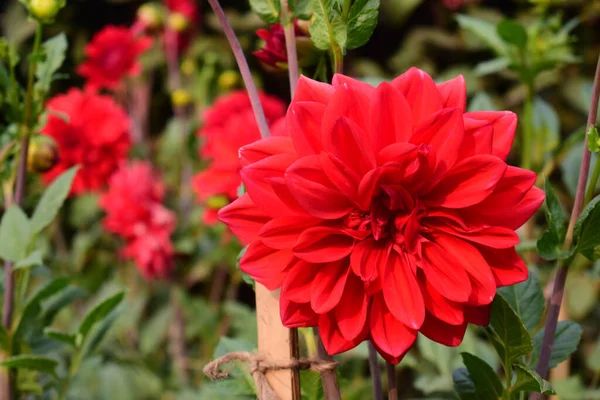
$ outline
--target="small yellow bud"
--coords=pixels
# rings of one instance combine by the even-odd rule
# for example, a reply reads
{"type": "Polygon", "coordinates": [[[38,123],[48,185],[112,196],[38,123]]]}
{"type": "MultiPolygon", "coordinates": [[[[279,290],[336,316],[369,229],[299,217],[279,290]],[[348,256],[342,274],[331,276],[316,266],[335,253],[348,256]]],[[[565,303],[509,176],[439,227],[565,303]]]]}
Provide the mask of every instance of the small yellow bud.
{"type": "Polygon", "coordinates": [[[183,60],[181,64],[181,71],[184,75],[189,76],[193,74],[194,73],[196,69],[196,65],[194,61],[193,60],[188,58],[188,59],[183,60]]]}
{"type": "Polygon", "coordinates": [[[221,73],[218,79],[218,87],[225,91],[229,90],[235,87],[239,84],[240,80],[240,76],[238,72],[232,70],[228,70],[221,73]]]}
{"type": "Polygon", "coordinates": [[[157,4],[151,3],[146,3],[139,7],[137,13],[138,19],[143,22],[145,26],[151,29],[157,29],[161,27],[163,23],[163,13],[161,9],[157,4]]]}
{"type": "Polygon", "coordinates": [[[29,5],[29,10],[32,16],[36,19],[40,21],[50,21],[56,16],[58,12],[62,7],[64,5],[62,1],[56,0],[30,0],[29,5]]]}
{"type": "Polygon", "coordinates": [[[33,173],[42,173],[48,171],[58,163],[59,159],[59,150],[55,141],[50,137],[43,135],[37,135],[31,139],[29,147],[27,162],[28,160],[28,170],[33,173]]]}
{"type": "Polygon", "coordinates": [[[190,93],[185,89],[179,88],[181,89],[176,89],[172,92],[171,96],[172,104],[176,107],[184,107],[190,104],[192,100],[190,93]]]}
{"type": "Polygon", "coordinates": [[[226,196],[222,195],[217,195],[211,197],[207,199],[206,205],[210,208],[215,209],[219,209],[226,206],[229,202],[228,198],[226,196]]]}
{"type": "Polygon", "coordinates": [[[174,13],[170,14],[167,19],[167,25],[173,30],[177,32],[183,32],[189,28],[190,22],[186,16],[180,13],[174,13]]]}

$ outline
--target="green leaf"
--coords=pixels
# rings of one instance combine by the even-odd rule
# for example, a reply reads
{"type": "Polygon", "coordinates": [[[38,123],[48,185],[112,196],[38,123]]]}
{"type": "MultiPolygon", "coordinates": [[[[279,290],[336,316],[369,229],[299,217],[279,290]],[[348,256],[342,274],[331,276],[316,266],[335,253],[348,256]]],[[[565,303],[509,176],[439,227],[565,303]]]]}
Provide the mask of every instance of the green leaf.
{"type": "Polygon", "coordinates": [[[40,92],[47,93],[54,78],[54,75],[62,65],[65,59],[66,53],[68,46],[66,35],[62,33],[45,41],[42,46],[44,57],[43,61],[39,62],[36,69],[36,76],[37,80],[36,87],[40,92]]]}
{"type": "Polygon", "coordinates": [[[42,321],[42,326],[49,326],[58,312],[77,299],[85,297],[86,291],[79,287],[70,286],[62,290],[43,304],[43,309],[41,315],[42,321]]]}
{"type": "Polygon", "coordinates": [[[249,0],[252,10],[262,19],[267,23],[271,24],[279,22],[280,16],[280,0],[249,0]]]}
{"type": "Polygon", "coordinates": [[[503,20],[498,24],[496,29],[498,34],[505,42],[510,44],[516,46],[521,49],[525,47],[528,39],[526,30],[522,25],[515,21],[511,20],[503,20]]]}
{"type": "Polygon", "coordinates": [[[106,317],[120,304],[123,299],[125,294],[124,292],[120,292],[104,300],[91,309],[86,315],[80,325],[77,331],[77,345],[80,346],[85,340],[89,332],[94,325],[106,317]]]}
{"type": "Polygon", "coordinates": [[[475,356],[464,352],[461,355],[464,363],[468,371],[469,377],[474,385],[477,398],[484,399],[497,399],[501,398],[504,391],[503,386],[497,374],[486,362],[475,356]]]}
{"type": "Polygon", "coordinates": [[[545,193],[546,191],[545,208],[546,216],[549,228],[551,231],[555,232],[557,237],[562,241],[566,232],[567,219],[567,215],[562,207],[548,178],[545,178],[545,193]]]}
{"type": "Polygon", "coordinates": [[[14,269],[15,270],[26,268],[43,264],[42,255],[41,250],[37,249],[31,253],[23,259],[15,264],[14,269]]]}
{"type": "Polygon", "coordinates": [[[545,305],[545,301],[539,279],[536,273],[530,272],[529,277],[525,282],[501,288],[498,291],[512,308],[520,318],[527,331],[532,332],[539,324],[543,314],[545,305]]]}
{"type": "MultiPolygon", "coordinates": [[[[82,354],[86,355],[92,353],[101,343],[104,338],[119,316],[119,309],[115,309],[107,315],[98,325],[97,323],[97,328],[92,329],[82,354]]],[[[76,337],[76,344],[77,346],[78,340],[82,336],[78,335],[76,337]]]]}
{"type": "Polygon", "coordinates": [[[461,28],[472,33],[480,40],[489,46],[498,56],[508,56],[508,50],[506,44],[498,34],[497,30],[495,25],[487,21],[465,15],[457,15],[456,18],[461,28]]]}
{"type": "Polygon", "coordinates": [[[18,262],[24,258],[32,235],[30,222],[24,212],[18,206],[14,205],[8,208],[4,214],[0,223],[0,258],[14,262],[18,262]]]}
{"type": "Polygon", "coordinates": [[[560,240],[557,236],[555,232],[549,230],[544,232],[536,244],[536,248],[539,255],[544,259],[549,261],[554,260],[558,258],[561,250],[561,245],[560,240]]]}
{"type": "Polygon", "coordinates": [[[458,394],[461,400],[478,400],[475,390],[475,383],[471,379],[467,368],[458,368],[453,372],[452,376],[454,384],[454,388],[458,394]]]}
{"type": "Polygon", "coordinates": [[[172,320],[172,308],[168,306],[165,306],[153,314],[153,315],[143,326],[141,330],[139,339],[140,349],[143,354],[152,354],[164,341],[168,335],[169,328],[172,320]]]}
{"type": "Polygon", "coordinates": [[[503,71],[507,69],[510,65],[510,60],[505,57],[499,57],[494,59],[478,63],[475,67],[474,72],[477,76],[484,76],[489,75],[503,71]]]}
{"type": "Polygon", "coordinates": [[[242,351],[250,351],[254,350],[256,346],[252,343],[244,340],[231,338],[223,336],[225,337],[221,337],[217,346],[214,351],[213,358],[217,358],[231,352],[242,351]]]}
{"type": "Polygon", "coordinates": [[[496,105],[494,104],[493,100],[489,95],[489,94],[483,91],[480,91],[475,94],[469,103],[468,110],[469,112],[476,111],[497,111],[498,109],[496,105]]]}
{"type": "Polygon", "coordinates": [[[491,333],[491,341],[499,355],[504,365],[508,367],[521,356],[525,355],[530,353],[533,347],[531,338],[527,330],[515,312],[501,294],[497,294],[492,304],[489,329],[491,333]]]}
{"type": "Polygon", "coordinates": [[[334,40],[337,45],[341,48],[343,53],[345,54],[348,37],[348,27],[346,23],[343,19],[341,15],[335,14],[332,21],[331,25],[333,33],[334,40]]]}
{"type": "Polygon", "coordinates": [[[334,17],[339,15],[339,8],[336,4],[336,0],[309,0],[309,7],[314,11],[313,19],[309,27],[309,31],[312,39],[316,47],[322,50],[327,50],[338,44],[336,43],[332,23],[334,17]]]}
{"type": "Polygon", "coordinates": [[[58,331],[54,329],[50,328],[46,328],[43,333],[48,337],[52,339],[69,345],[75,347],[75,336],[71,334],[64,332],[58,331]]]}
{"type": "Polygon", "coordinates": [[[309,7],[309,0],[289,0],[288,3],[290,9],[295,17],[302,20],[308,20],[312,17],[312,12],[309,7]]]}
{"type": "Polygon", "coordinates": [[[516,381],[512,387],[512,393],[524,392],[533,392],[552,395],[555,393],[550,383],[541,377],[533,370],[520,364],[514,364],[514,370],[516,374],[516,381]]]}
{"type": "Polygon", "coordinates": [[[377,24],[380,0],[357,0],[351,7],[348,15],[347,28],[347,40],[346,47],[349,49],[357,48],[367,43],[371,36],[377,24]]]}
{"type": "Polygon", "coordinates": [[[43,194],[31,218],[31,225],[33,233],[38,233],[51,223],[58,213],[70,191],[72,183],[80,166],[74,166],[59,176],[46,190],[43,194]]]}
{"type": "Polygon", "coordinates": [[[600,135],[596,126],[592,125],[589,129],[587,133],[588,137],[588,148],[591,152],[595,152],[596,153],[600,151],[600,135]]]}
{"type": "Polygon", "coordinates": [[[55,369],[58,364],[56,360],[46,357],[30,355],[17,355],[0,362],[0,365],[8,368],[33,370],[35,371],[48,373],[56,377],[55,369]]]}
{"type": "MultiPolygon", "coordinates": [[[[559,321],[556,329],[549,366],[550,368],[554,368],[560,363],[568,358],[577,348],[581,339],[582,331],[580,325],[573,321],[559,321]]],[[[535,365],[535,364],[539,358],[545,329],[542,329],[533,336],[533,351],[531,365],[535,365]]]]}
{"type": "Polygon", "coordinates": [[[583,210],[577,221],[574,232],[574,236],[576,243],[576,250],[590,260],[594,261],[600,258],[599,250],[600,242],[600,231],[598,227],[600,223],[600,196],[596,196],[583,210]]]}

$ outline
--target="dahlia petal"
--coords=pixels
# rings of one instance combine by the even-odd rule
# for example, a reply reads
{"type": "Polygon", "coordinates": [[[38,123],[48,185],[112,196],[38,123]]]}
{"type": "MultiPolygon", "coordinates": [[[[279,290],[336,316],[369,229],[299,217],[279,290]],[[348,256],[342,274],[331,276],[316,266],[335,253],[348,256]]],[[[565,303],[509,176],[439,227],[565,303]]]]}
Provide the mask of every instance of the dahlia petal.
{"type": "Polygon", "coordinates": [[[347,166],[339,159],[331,153],[322,152],[320,156],[320,161],[324,172],[328,179],[334,184],[337,189],[353,202],[357,200],[359,183],[360,183],[360,177],[352,169],[347,166]]]}
{"type": "Polygon", "coordinates": [[[454,229],[448,226],[441,225],[437,225],[435,229],[466,240],[494,248],[506,248],[513,247],[520,243],[520,238],[513,230],[506,228],[493,226],[469,230],[454,229]]]}
{"type": "Polygon", "coordinates": [[[239,160],[242,166],[243,167],[262,160],[273,155],[284,153],[289,154],[295,154],[295,149],[291,138],[283,136],[272,136],[257,141],[242,147],[239,150],[239,160]]]}
{"type": "Polygon", "coordinates": [[[379,166],[384,165],[388,163],[399,162],[403,161],[410,154],[418,150],[417,146],[411,143],[397,142],[398,143],[393,143],[381,149],[377,155],[377,162],[379,166]]]}
{"type": "Polygon", "coordinates": [[[300,76],[294,97],[291,103],[304,102],[314,102],[323,104],[327,104],[334,92],[334,89],[331,85],[313,80],[304,76],[300,76]]]}
{"type": "Polygon", "coordinates": [[[309,263],[303,260],[298,260],[292,263],[289,268],[285,277],[281,291],[281,297],[296,303],[310,303],[312,284],[322,265],[320,264],[309,263]]]}
{"type": "MultiPolygon", "coordinates": [[[[461,145],[458,158],[459,160],[471,157],[480,154],[492,154],[493,144],[493,135],[494,129],[490,126],[475,130],[465,130],[462,144],[461,145]]],[[[469,122],[465,120],[464,123],[466,124],[469,122]]]]}
{"type": "Polygon", "coordinates": [[[396,319],[400,321],[408,327],[414,329],[419,329],[422,324],[425,317],[425,307],[422,293],[416,278],[416,267],[410,265],[410,262],[404,254],[399,254],[395,251],[391,251],[381,274],[382,278],[382,290],[384,299],[388,309],[396,319]]]}
{"type": "Polygon", "coordinates": [[[237,188],[241,185],[241,180],[236,170],[226,169],[221,170],[221,169],[210,167],[209,168],[197,174],[193,179],[192,184],[195,192],[199,198],[205,200],[212,196],[225,194],[226,196],[235,198],[237,193],[237,188]]]}
{"type": "Polygon", "coordinates": [[[307,218],[311,218],[307,213],[298,203],[290,191],[286,179],[283,177],[272,177],[266,181],[271,184],[272,191],[277,197],[287,208],[287,210],[290,210],[292,215],[304,216],[307,218]]]}
{"type": "Polygon", "coordinates": [[[338,328],[341,334],[346,340],[351,341],[357,338],[364,329],[366,323],[369,300],[364,290],[364,285],[362,281],[352,273],[350,273],[341,299],[335,309],[334,313],[338,328]]]}
{"type": "Polygon", "coordinates": [[[371,101],[369,112],[370,119],[369,126],[369,131],[374,150],[377,152],[385,147],[398,142],[402,143],[408,141],[412,134],[413,130],[412,112],[406,98],[397,90],[387,83],[382,83],[376,89],[371,101]]]}
{"type": "Polygon", "coordinates": [[[290,208],[278,197],[274,191],[270,182],[270,178],[283,177],[286,170],[289,166],[293,164],[297,157],[290,154],[277,154],[242,168],[240,174],[245,185],[246,190],[251,199],[266,213],[273,216],[290,215],[297,214],[297,211],[290,208]]]}
{"type": "Polygon", "coordinates": [[[319,315],[318,325],[319,329],[319,334],[323,344],[328,354],[332,355],[345,352],[355,347],[367,338],[368,331],[366,323],[365,325],[365,329],[354,339],[350,341],[346,340],[341,333],[335,319],[334,312],[319,315]]]}
{"type": "Polygon", "coordinates": [[[319,314],[327,313],[335,308],[338,304],[342,296],[350,270],[347,260],[326,263],[321,265],[311,287],[311,306],[314,311],[319,314]]]}
{"type": "Polygon", "coordinates": [[[340,117],[347,117],[362,129],[363,132],[368,132],[368,126],[369,98],[368,93],[353,85],[342,84],[336,88],[333,96],[327,106],[323,116],[321,132],[326,135],[332,130],[340,117]]]}
{"type": "Polygon", "coordinates": [[[268,222],[260,229],[259,234],[260,238],[265,245],[275,249],[281,250],[293,248],[302,232],[308,228],[318,224],[321,220],[307,216],[291,216],[287,217],[275,218],[268,222]]]}
{"type": "Polygon", "coordinates": [[[335,156],[343,163],[351,168],[355,172],[361,175],[375,167],[375,157],[371,150],[371,146],[365,133],[358,125],[348,118],[343,116],[337,119],[330,131],[324,131],[323,144],[324,150],[329,152],[335,156]]]}
{"type": "Polygon", "coordinates": [[[378,276],[378,267],[386,262],[391,248],[387,245],[379,242],[372,238],[360,241],[356,244],[352,252],[350,259],[350,264],[354,274],[361,278],[363,281],[368,282],[374,281],[378,276]]]}
{"type": "Polygon", "coordinates": [[[352,251],[355,239],[339,229],[327,227],[314,227],[305,230],[300,236],[296,244],[293,249],[293,253],[298,257],[309,262],[318,263],[331,262],[340,260],[349,255],[352,251]]]}
{"type": "Polygon", "coordinates": [[[497,182],[501,179],[507,168],[506,163],[497,157],[488,155],[478,155],[461,161],[450,170],[427,196],[430,202],[443,207],[450,208],[463,208],[480,202],[490,195],[494,189],[497,182]]]}
{"type": "Polygon", "coordinates": [[[290,107],[286,117],[288,129],[297,153],[301,156],[305,156],[319,153],[322,149],[321,130],[325,106],[319,103],[311,102],[294,102],[290,107]]]}
{"type": "Polygon", "coordinates": [[[428,282],[443,296],[450,300],[462,303],[468,300],[472,290],[469,276],[462,265],[456,265],[453,259],[448,259],[445,249],[434,242],[428,242],[423,244],[423,250],[424,258],[421,262],[420,266],[424,273],[428,282]]]}
{"type": "Polygon", "coordinates": [[[498,287],[507,286],[522,282],[527,280],[529,272],[527,266],[518,254],[514,248],[504,249],[493,249],[482,246],[478,246],[480,252],[490,266],[495,279],[496,285],[498,287]]]}
{"type": "Polygon", "coordinates": [[[420,330],[421,333],[432,341],[448,346],[453,347],[459,346],[461,344],[465,334],[468,323],[466,322],[460,325],[450,325],[438,319],[431,314],[427,314],[424,322],[420,330]]]}
{"type": "Polygon", "coordinates": [[[281,296],[280,301],[280,315],[282,323],[285,327],[291,328],[317,326],[319,315],[314,312],[308,303],[299,303],[293,302],[281,296]]]}
{"type": "Polygon", "coordinates": [[[413,121],[416,127],[420,124],[432,114],[440,110],[443,106],[442,99],[432,78],[425,72],[413,67],[398,77],[393,80],[390,84],[402,93],[408,102],[412,109],[413,121]]]}
{"type": "Polygon", "coordinates": [[[369,96],[375,91],[375,88],[367,83],[348,76],[342,74],[336,73],[332,79],[332,85],[335,89],[341,86],[347,86],[364,93],[369,96]]]}
{"type": "Polygon", "coordinates": [[[325,174],[321,165],[319,156],[315,155],[302,158],[296,162],[286,171],[285,176],[289,190],[299,204],[310,214],[316,217],[326,219],[337,219],[347,214],[353,207],[352,203],[335,187],[325,174]]]}
{"type": "Polygon", "coordinates": [[[285,270],[294,259],[294,256],[291,251],[280,251],[267,247],[259,240],[254,240],[248,247],[240,260],[240,269],[251,276],[258,282],[262,284],[270,290],[276,290],[281,286],[285,277],[285,270]]]}
{"type": "Polygon", "coordinates": [[[379,295],[373,297],[369,317],[370,334],[375,345],[380,349],[384,356],[387,355],[390,359],[399,360],[407,353],[415,342],[418,331],[410,328],[394,317],[386,306],[383,296],[379,295]]]}
{"type": "Polygon", "coordinates": [[[475,324],[481,326],[485,326],[489,325],[490,319],[491,309],[491,305],[485,305],[483,306],[465,306],[465,319],[467,322],[475,324]]]}
{"type": "Polygon", "coordinates": [[[366,174],[362,179],[359,185],[358,192],[358,204],[361,210],[368,211],[375,196],[377,191],[379,190],[378,185],[381,173],[381,169],[373,169],[366,174]]]}
{"type": "MultiPolygon", "coordinates": [[[[504,160],[508,157],[512,146],[517,124],[517,117],[515,113],[508,111],[478,111],[474,112],[464,113],[465,121],[469,120],[480,121],[478,129],[483,129],[487,126],[493,127],[493,143],[492,154],[504,160]]],[[[465,129],[469,128],[466,125],[465,129]]]]}
{"type": "Polygon", "coordinates": [[[451,236],[443,235],[435,235],[435,242],[445,251],[448,263],[455,269],[463,267],[471,279],[471,285],[472,291],[469,299],[469,303],[475,305],[485,305],[491,303],[495,295],[496,291],[495,281],[490,268],[485,259],[476,248],[462,240],[451,236]]]}
{"type": "Polygon", "coordinates": [[[451,325],[459,325],[464,323],[464,305],[448,300],[443,296],[425,279],[419,279],[419,283],[421,287],[421,291],[423,295],[425,306],[428,313],[445,322],[451,325]]]}
{"type": "Polygon", "coordinates": [[[259,231],[263,225],[271,219],[253,202],[246,193],[233,202],[218,211],[218,219],[229,227],[229,228],[243,243],[249,243],[256,239],[259,231]]]}
{"type": "Polygon", "coordinates": [[[463,75],[458,75],[457,77],[442,83],[436,85],[441,97],[443,108],[458,108],[464,113],[466,109],[466,84],[463,75]]]}
{"type": "Polygon", "coordinates": [[[413,134],[409,142],[416,145],[424,144],[432,147],[436,155],[436,177],[452,168],[456,162],[463,139],[464,133],[462,115],[459,109],[447,108],[449,109],[443,109],[431,115],[416,126],[413,134]]]}

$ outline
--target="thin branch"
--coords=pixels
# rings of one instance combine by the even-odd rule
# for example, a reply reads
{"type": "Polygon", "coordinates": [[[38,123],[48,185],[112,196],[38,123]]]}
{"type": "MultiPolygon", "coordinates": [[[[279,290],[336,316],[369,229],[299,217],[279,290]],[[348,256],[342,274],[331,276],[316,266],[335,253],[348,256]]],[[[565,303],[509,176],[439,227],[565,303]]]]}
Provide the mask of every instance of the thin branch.
{"type": "Polygon", "coordinates": [[[381,377],[381,372],[378,361],[378,354],[371,341],[368,341],[369,359],[369,364],[370,372],[372,380],[372,391],[374,400],[383,400],[382,382],[381,377]]]}
{"type": "Polygon", "coordinates": [[[295,17],[289,13],[288,8],[287,0],[281,0],[281,23],[284,29],[288,67],[291,96],[293,99],[299,78],[299,71],[297,53],[295,31],[295,17]]]}
{"type": "MultiPolygon", "coordinates": [[[[341,396],[339,386],[336,375],[335,370],[330,370],[321,372],[321,377],[323,389],[325,400],[341,400],[341,396]]],[[[314,327],[313,330],[317,347],[317,354],[320,359],[325,360],[334,360],[327,352],[324,347],[320,338],[318,328],[314,327]]]]}
{"type": "Polygon", "coordinates": [[[396,372],[395,365],[388,362],[386,362],[387,385],[388,391],[388,400],[398,400],[397,380],[396,376],[396,372]]]}
{"type": "MultiPolygon", "coordinates": [[[[552,296],[549,305],[541,351],[536,370],[540,376],[546,377],[549,369],[549,363],[553,345],[554,338],[563,297],[568,270],[568,262],[563,261],[559,261],[552,296]]],[[[583,158],[581,165],[575,201],[564,243],[564,249],[569,250],[573,242],[573,236],[575,225],[583,207],[584,196],[589,173],[591,154],[587,146],[587,134],[584,139],[583,158]]],[[[596,124],[598,105],[600,94],[600,59],[599,57],[595,74],[590,109],[588,114],[587,127],[589,127],[596,124]]],[[[530,397],[531,400],[541,398],[541,394],[537,393],[533,393],[530,397]]]]}
{"type": "Polygon", "coordinates": [[[256,86],[252,77],[250,69],[242,48],[222,8],[217,0],[207,0],[220,22],[226,37],[229,43],[239,68],[243,80],[250,99],[251,104],[262,138],[270,136],[270,131],[258,93],[256,86]]]}

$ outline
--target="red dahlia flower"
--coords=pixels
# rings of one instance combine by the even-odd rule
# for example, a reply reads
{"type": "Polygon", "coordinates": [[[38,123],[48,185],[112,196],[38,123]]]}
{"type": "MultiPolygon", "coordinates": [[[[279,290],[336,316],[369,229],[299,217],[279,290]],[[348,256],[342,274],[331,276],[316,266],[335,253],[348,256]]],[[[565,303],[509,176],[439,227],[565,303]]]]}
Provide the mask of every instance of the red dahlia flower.
{"type": "Polygon", "coordinates": [[[52,181],[65,170],[77,164],[81,165],[71,189],[71,194],[79,194],[86,191],[97,190],[106,184],[110,176],[117,168],[121,160],[125,158],[130,147],[129,131],[130,123],[125,111],[109,97],[81,91],[76,89],[72,89],[66,94],[59,95],[50,100],[47,105],[49,112],[46,124],[42,129],[42,133],[53,138],[58,145],[60,153],[59,162],[53,168],[43,175],[44,180],[48,183],[52,181]]]}
{"type": "MultiPolygon", "coordinates": [[[[238,157],[238,151],[240,147],[254,142],[260,139],[260,133],[253,113],[248,95],[245,91],[236,91],[220,98],[206,112],[204,116],[204,126],[198,133],[205,138],[205,143],[201,151],[201,156],[210,159],[209,167],[194,178],[193,185],[195,191],[202,202],[207,202],[212,196],[223,196],[226,203],[237,198],[237,190],[241,184],[239,173],[241,167],[238,157]]],[[[259,94],[268,121],[275,135],[281,130],[277,125],[281,127],[284,122],[285,106],[281,100],[265,94],[259,94]],[[276,120],[282,121],[273,126],[276,120]]],[[[213,223],[217,221],[214,217],[215,209],[219,209],[218,204],[208,204],[208,209],[205,215],[205,223],[213,223]]]]}
{"type": "Polygon", "coordinates": [[[86,88],[97,90],[103,88],[114,90],[119,86],[124,78],[137,76],[141,71],[141,67],[138,61],[139,56],[151,46],[152,40],[147,37],[136,37],[132,31],[125,27],[107,26],[93,37],[92,41],[84,48],[88,59],[78,67],[78,73],[87,79],[86,88]]]}
{"type": "MultiPolygon", "coordinates": [[[[270,26],[269,29],[259,29],[255,34],[265,41],[259,50],[252,52],[265,67],[280,70],[287,70],[287,54],[284,30],[281,24],[277,23],[270,26]]],[[[302,54],[308,51],[307,44],[312,42],[304,31],[295,22],[295,34],[299,60],[301,63],[307,59],[306,54],[302,54]]]]}
{"type": "Polygon", "coordinates": [[[134,261],[143,275],[146,279],[163,278],[168,276],[173,266],[173,249],[170,238],[175,228],[175,215],[162,205],[164,194],[163,183],[153,171],[151,165],[146,162],[134,162],[129,166],[123,165],[111,178],[108,192],[101,197],[100,204],[107,214],[104,220],[104,226],[109,232],[119,235],[125,240],[126,244],[122,252],[123,256],[134,261]]]}
{"type": "Polygon", "coordinates": [[[332,86],[302,77],[286,116],[288,136],[265,138],[240,149],[241,174],[247,193],[219,212],[219,218],[249,245],[240,263],[241,269],[271,290],[281,288],[281,317],[285,327],[318,326],[327,351],[332,355],[352,348],[369,338],[386,360],[396,364],[414,343],[418,332],[439,343],[456,347],[462,340],[468,323],[488,325],[490,304],[498,287],[524,281],[529,271],[513,247],[520,241],[514,230],[523,224],[543,203],[544,193],[534,186],[535,173],[506,165],[517,122],[512,112],[465,112],[466,92],[463,76],[437,85],[427,73],[414,68],[389,83],[382,83],[376,88],[339,74],[334,77],[332,86]]]}

